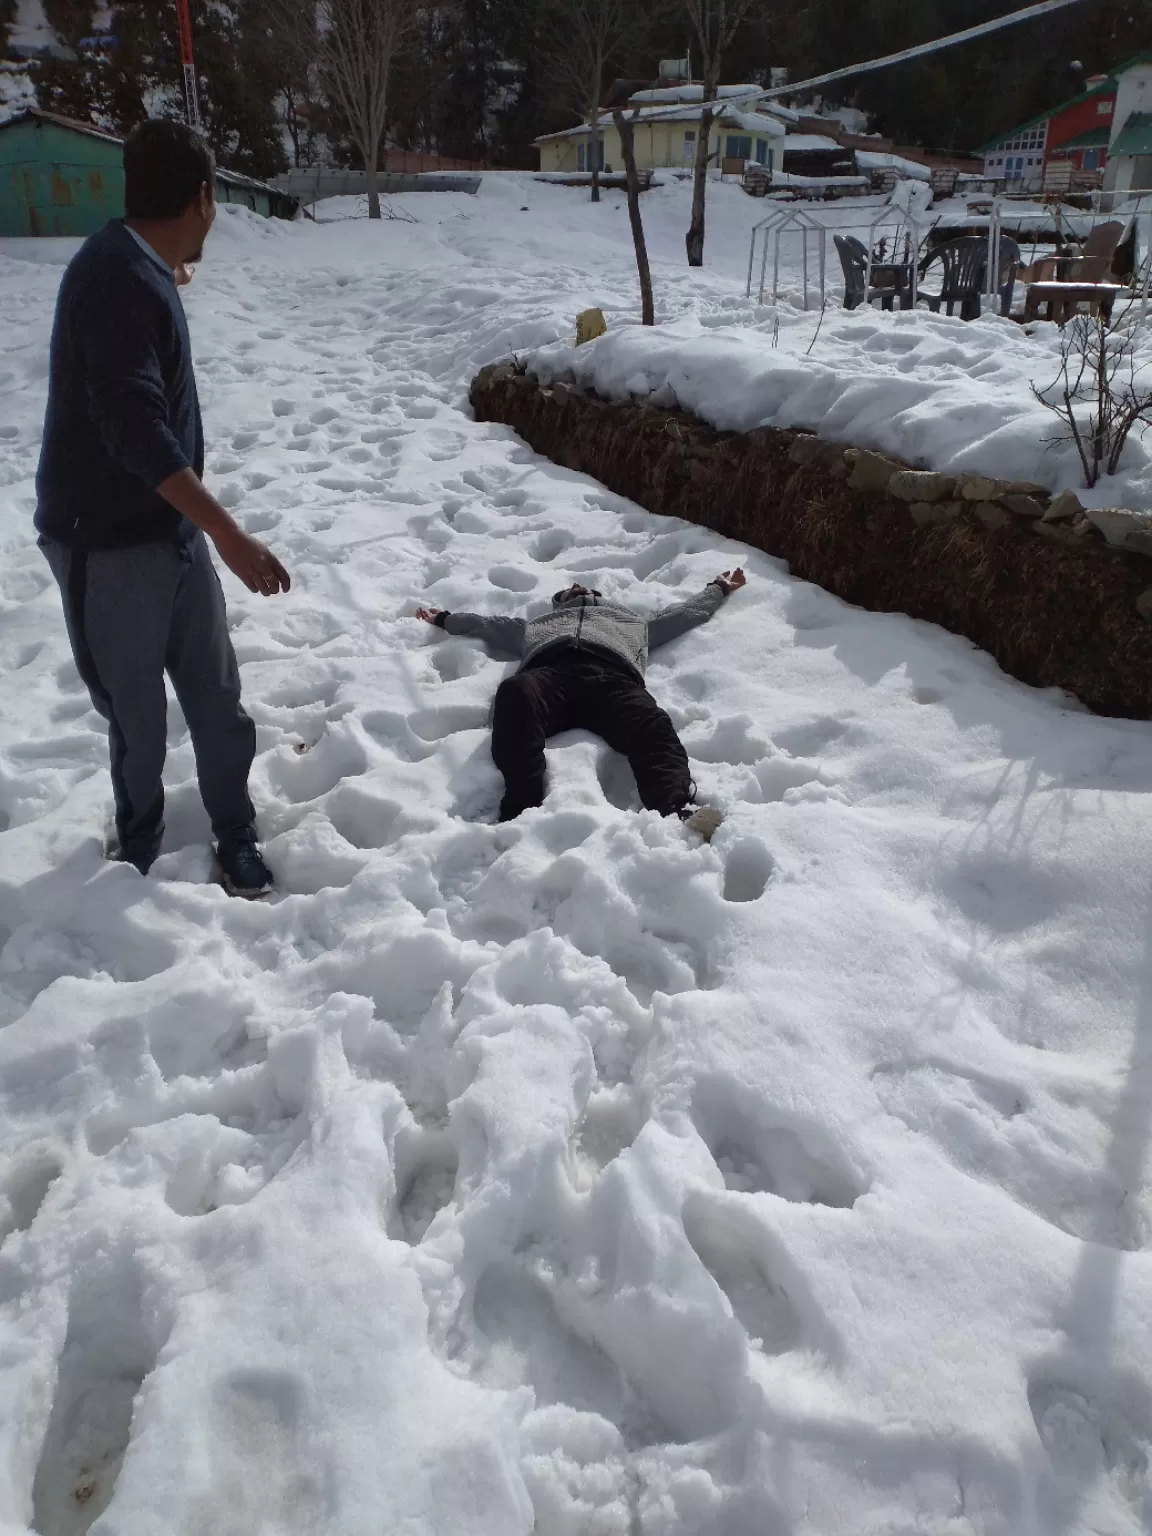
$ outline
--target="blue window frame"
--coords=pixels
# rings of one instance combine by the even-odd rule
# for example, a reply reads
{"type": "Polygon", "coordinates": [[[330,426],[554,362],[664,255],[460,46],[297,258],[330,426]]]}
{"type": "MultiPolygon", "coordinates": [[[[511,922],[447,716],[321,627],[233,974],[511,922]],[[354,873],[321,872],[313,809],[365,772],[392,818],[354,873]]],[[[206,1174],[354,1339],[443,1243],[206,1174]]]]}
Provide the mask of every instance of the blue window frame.
{"type": "Polygon", "coordinates": [[[768,163],[768,150],[767,141],[761,138],[757,138],[755,148],[755,158],[757,163],[763,166],[768,163]]]}
{"type": "Polygon", "coordinates": [[[726,143],[726,158],[748,160],[752,158],[752,140],[751,136],[728,135],[726,143]]]}

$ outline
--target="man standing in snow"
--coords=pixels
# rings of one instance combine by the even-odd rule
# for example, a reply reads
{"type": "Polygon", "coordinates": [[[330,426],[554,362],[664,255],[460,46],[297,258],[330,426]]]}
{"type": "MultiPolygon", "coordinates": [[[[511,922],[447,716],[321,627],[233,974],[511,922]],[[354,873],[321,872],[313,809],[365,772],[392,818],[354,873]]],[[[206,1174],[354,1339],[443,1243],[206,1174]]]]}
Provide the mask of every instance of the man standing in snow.
{"type": "Polygon", "coordinates": [[[166,743],[165,671],[171,679],[192,736],[202,797],[212,823],[224,885],[234,895],[256,897],[271,889],[272,877],[260,855],[247,783],[255,749],[255,727],[241,705],[238,667],[228,631],[223,593],[204,537],[249,590],[269,596],[289,589],[290,577],[270,550],[242,530],[201,483],[205,448],[188,332],[176,285],[186,282],[215,218],[213,155],[197,135],[176,121],[148,121],[129,137],[124,152],[126,214],[86,241],[67,269],[60,288],[51,345],[48,406],[37,482],[39,539],[61,591],[68,634],[78,671],[108,728],[118,842],[108,855],[146,873],[160,850],[163,831],[163,771],[166,743]]]}
{"type": "Polygon", "coordinates": [[[712,617],[726,597],[746,583],[745,573],[739,568],[714,578],[702,592],[647,619],[622,605],[604,601],[599,591],[576,584],[554,595],[551,611],[533,620],[419,608],[416,616],[455,635],[474,637],[521,660],[520,669],[497,688],[492,725],[492,756],[506,783],[498,818],[504,822],[543,802],[545,786],[545,742],[549,736],[574,728],[589,729],[629,759],[643,806],[664,815],[678,815],[690,828],[709,840],[722,820],[718,810],[694,804],[688,757],[670,718],[649,693],[643,680],[649,652],[712,617]]]}

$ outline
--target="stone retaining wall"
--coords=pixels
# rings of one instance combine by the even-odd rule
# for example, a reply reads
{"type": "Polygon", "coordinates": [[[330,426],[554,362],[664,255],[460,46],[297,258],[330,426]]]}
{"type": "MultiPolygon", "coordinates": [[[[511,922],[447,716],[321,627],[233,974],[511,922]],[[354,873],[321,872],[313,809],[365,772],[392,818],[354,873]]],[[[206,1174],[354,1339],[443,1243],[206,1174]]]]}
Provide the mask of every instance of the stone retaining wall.
{"type": "Polygon", "coordinates": [[[561,383],[546,388],[514,365],[485,368],[472,383],[471,400],[478,419],[507,423],[535,449],[558,464],[586,473],[653,512],[685,519],[784,559],[794,574],[872,611],[895,611],[938,624],[988,650],[1006,671],[1031,685],[1064,687],[1100,714],[1152,719],[1152,518],[1124,510],[1085,512],[1071,492],[1053,499],[1039,486],[918,471],[877,454],[794,430],[763,428],[744,434],[718,431],[685,414],[634,403],[612,403],[561,383]]]}

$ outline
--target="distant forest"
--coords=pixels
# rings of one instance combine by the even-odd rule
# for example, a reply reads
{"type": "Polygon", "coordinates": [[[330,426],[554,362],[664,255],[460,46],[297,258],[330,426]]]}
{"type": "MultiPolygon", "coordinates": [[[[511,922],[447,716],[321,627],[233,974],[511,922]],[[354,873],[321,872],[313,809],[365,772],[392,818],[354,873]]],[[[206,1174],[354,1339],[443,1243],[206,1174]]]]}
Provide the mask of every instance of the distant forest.
{"type": "MultiPolygon", "coordinates": [[[[386,138],[394,145],[503,166],[534,167],[533,137],[572,124],[580,114],[549,52],[557,0],[446,0],[420,9],[421,23],[394,67],[386,138]]],[[[873,130],[904,143],[966,151],[1079,90],[1083,79],[1152,47],[1152,0],[1085,0],[982,41],[829,88],[826,100],[868,111],[873,130]]],[[[261,176],[323,158],[354,165],[357,159],[339,110],[300,66],[298,52],[281,45],[272,0],[193,0],[195,46],[207,133],[220,159],[239,171],[261,176]]],[[[29,67],[41,106],[125,132],[147,115],[183,110],[174,8],[167,0],[123,0],[112,8],[111,45],[93,45],[94,0],[43,0],[46,17],[76,57],[38,60],[29,67]]],[[[729,52],[724,81],[769,80],[771,69],[784,67],[795,81],[968,27],[1013,9],[1018,0],[764,0],[754,3],[729,52]]],[[[607,79],[651,80],[660,58],[685,56],[691,36],[683,2],[652,6],[650,24],[630,38],[626,51],[608,60],[607,79]]],[[[15,0],[0,0],[0,54],[4,54],[15,17],[15,0]]]]}

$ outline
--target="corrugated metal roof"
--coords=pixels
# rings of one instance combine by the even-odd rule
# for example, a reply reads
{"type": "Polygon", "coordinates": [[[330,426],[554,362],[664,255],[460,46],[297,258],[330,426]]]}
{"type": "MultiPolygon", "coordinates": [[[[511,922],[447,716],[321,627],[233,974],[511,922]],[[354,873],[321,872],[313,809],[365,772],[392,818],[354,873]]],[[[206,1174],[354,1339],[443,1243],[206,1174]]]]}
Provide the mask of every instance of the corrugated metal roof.
{"type": "Polygon", "coordinates": [[[1119,134],[1112,143],[1109,152],[1111,158],[1120,155],[1152,155],[1152,112],[1131,113],[1119,134]]]}
{"type": "Polygon", "coordinates": [[[1061,151],[1100,148],[1108,147],[1111,129],[1109,125],[1102,125],[1088,130],[1067,140],[1062,141],[1052,148],[1061,151]]]}
{"type": "MultiPolygon", "coordinates": [[[[0,131],[23,121],[40,121],[121,147],[124,141],[119,136],[88,123],[36,108],[29,108],[20,111],[0,121],[0,131]]],[[[263,192],[282,199],[289,195],[280,189],[266,182],[216,166],[216,178],[227,185],[246,190],[263,192]]]]}
{"type": "Polygon", "coordinates": [[[61,128],[105,141],[119,146],[123,142],[118,136],[85,122],[36,108],[26,108],[0,121],[0,131],[24,121],[39,121],[49,123],[61,128]]]}

